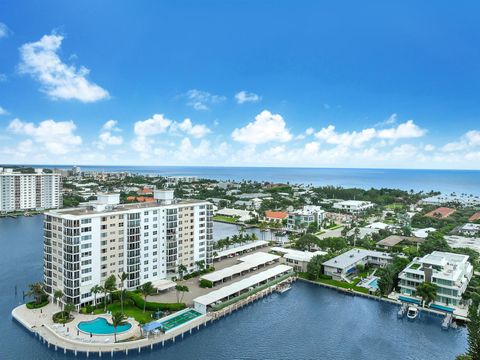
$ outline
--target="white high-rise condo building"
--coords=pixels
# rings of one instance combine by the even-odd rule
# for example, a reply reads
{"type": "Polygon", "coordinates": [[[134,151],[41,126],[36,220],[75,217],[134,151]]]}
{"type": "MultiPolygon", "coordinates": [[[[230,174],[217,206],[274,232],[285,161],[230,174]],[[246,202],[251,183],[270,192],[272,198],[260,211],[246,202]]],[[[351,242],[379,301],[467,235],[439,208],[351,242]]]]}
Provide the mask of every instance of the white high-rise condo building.
{"type": "Polygon", "coordinates": [[[206,267],[212,263],[213,239],[212,205],[205,201],[190,200],[176,201],[173,197],[173,191],[165,190],[155,190],[154,194],[155,202],[126,204],[119,204],[119,194],[99,194],[97,200],[76,208],[56,210],[46,213],[44,223],[44,281],[47,293],[52,296],[57,288],[64,293],[64,302],[79,306],[94,302],[94,294],[90,291],[94,285],[102,285],[109,276],[113,275],[118,279],[119,274],[125,272],[129,275],[124,285],[126,289],[135,289],[147,282],[158,283],[178,275],[180,265],[184,265],[188,272],[197,270],[202,262],[206,267]]]}
{"type": "Polygon", "coordinates": [[[13,169],[6,169],[0,168],[0,212],[6,212],[32,210],[39,210],[57,208],[61,206],[62,202],[62,197],[61,192],[62,186],[61,175],[56,173],[44,173],[42,169],[35,169],[35,173],[26,173],[14,172],[13,169]]]}

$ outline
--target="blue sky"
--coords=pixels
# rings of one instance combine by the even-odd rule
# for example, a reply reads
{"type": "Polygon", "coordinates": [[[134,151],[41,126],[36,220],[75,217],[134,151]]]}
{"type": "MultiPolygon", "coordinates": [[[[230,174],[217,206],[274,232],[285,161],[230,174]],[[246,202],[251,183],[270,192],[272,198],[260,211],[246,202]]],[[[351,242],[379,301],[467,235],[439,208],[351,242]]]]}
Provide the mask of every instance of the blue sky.
{"type": "Polygon", "coordinates": [[[480,169],[480,24],[477,20],[480,4],[472,1],[456,3],[454,8],[448,1],[405,1],[394,4],[381,1],[106,1],[0,1],[0,163],[140,165],[192,165],[435,168],[480,169]]]}

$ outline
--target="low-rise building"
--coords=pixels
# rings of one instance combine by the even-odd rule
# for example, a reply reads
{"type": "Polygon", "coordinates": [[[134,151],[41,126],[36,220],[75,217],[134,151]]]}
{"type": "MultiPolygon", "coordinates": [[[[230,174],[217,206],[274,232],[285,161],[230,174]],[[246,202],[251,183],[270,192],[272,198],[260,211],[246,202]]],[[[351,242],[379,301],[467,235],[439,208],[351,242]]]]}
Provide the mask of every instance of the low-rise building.
{"type": "Polygon", "coordinates": [[[288,218],[288,212],[280,211],[275,211],[267,210],[269,211],[265,211],[265,219],[270,222],[282,222],[283,220],[288,218]]]}
{"type": "Polygon", "coordinates": [[[395,246],[406,245],[415,245],[420,244],[425,240],[422,238],[409,236],[391,235],[380,241],[377,243],[377,247],[384,248],[390,248],[395,246]]]}
{"type": "Polygon", "coordinates": [[[363,212],[375,206],[372,202],[366,201],[350,200],[346,200],[348,201],[344,201],[336,202],[333,206],[334,209],[344,211],[349,213],[356,214],[363,212]]]}
{"type": "Polygon", "coordinates": [[[346,280],[347,277],[357,273],[357,264],[368,265],[373,265],[381,267],[385,267],[394,259],[387,253],[376,251],[354,248],[342,254],[323,263],[324,270],[324,274],[331,277],[335,280],[346,280]]]}
{"type": "Polygon", "coordinates": [[[475,236],[480,234],[480,224],[470,223],[466,223],[457,229],[457,232],[463,235],[470,236],[475,236]]]}
{"type": "Polygon", "coordinates": [[[316,223],[320,226],[324,218],[325,212],[320,206],[306,205],[302,209],[293,211],[288,214],[287,226],[290,230],[301,228],[306,228],[312,223],[316,223]]]}
{"type": "Polygon", "coordinates": [[[324,251],[318,251],[312,252],[306,251],[302,251],[294,249],[278,247],[272,247],[271,250],[277,253],[282,255],[281,262],[293,267],[296,272],[307,272],[307,266],[310,261],[314,256],[328,254],[324,251]]]}
{"type": "Polygon", "coordinates": [[[469,248],[476,251],[480,253],[480,237],[470,237],[454,235],[450,235],[444,237],[448,244],[453,248],[469,248]]]}
{"type": "Polygon", "coordinates": [[[429,217],[441,219],[446,218],[452,214],[456,211],[456,209],[445,207],[440,207],[436,209],[429,212],[424,215],[427,217],[429,217]]]}
{"type": "Polygon", "coordinates": [[[454,306],[459,305],[463,294],[466,290],[469,282],[473,274],[473,266],[468,262],[469,256],[465,255],[438,251],[435,251],[421,258],[416,258],[399,274],[400,284],[399,282],[400,290],[402,294],[415,297],[417,286],[425,282],[433,283],[437,285],[437,296],[434,303],[454,306]]]}

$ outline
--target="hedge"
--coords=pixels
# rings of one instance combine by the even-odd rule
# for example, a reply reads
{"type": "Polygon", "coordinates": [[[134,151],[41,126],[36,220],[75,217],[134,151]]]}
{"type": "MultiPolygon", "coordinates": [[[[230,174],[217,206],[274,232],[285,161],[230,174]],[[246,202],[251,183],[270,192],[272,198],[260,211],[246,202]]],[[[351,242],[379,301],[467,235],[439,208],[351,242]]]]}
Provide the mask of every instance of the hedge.
{"type": "Polygon", "coordinates": [[[212,288],[213,286],[213,282],[205,279],[201,279],[199,285],[202,288],[212,288]]]}
{"type": "Polygon", "coordinates": [[[47,299],[42,301],[42,302],[37,304],[35,301],[33,301],[26,303],[26,307],[29,309],[36,309],[41,308],[47,305],[48,305],[49,302],[48,297],[47,299]]]}
{"type": "MultiPolygon", "coordinates": [[[[178,311],[186,308],[185,303],[166,303],[148,302],[148,300],[144,309],[151,311],[159,311],[159,310],[163,311],[167,310],[168,311],[178,311]]],[[[131,299],[138,308],[143,309],[144,305],[144,300],[141,294],[133,292],[126,292],[126,298],[131,299]]]]}
{"type": "Polygon", "coordinates": [[[215,267],[211,266],[205,269],[201,270],[200,270],[187,274],[184,276],[183,277],[184,280],[186,280],[202,275],[215,271],[215,267]]]}

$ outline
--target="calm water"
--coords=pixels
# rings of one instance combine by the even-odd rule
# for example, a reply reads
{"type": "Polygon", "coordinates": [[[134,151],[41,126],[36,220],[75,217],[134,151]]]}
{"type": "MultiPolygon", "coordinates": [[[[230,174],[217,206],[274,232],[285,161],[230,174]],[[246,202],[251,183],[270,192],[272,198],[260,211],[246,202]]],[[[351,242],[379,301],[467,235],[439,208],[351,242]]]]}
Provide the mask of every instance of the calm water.
{"type": "MultiPolygon", "coordinates": [[[[219,222],[215,222],[213,227],[214,231],[214,240],[217,241],[220,239],[223,239],[227,237],[231,237],[234,235],[239,235],[240,226],[224,223],[219,222]]],[[[280,241],[282,242],[288,240],[287,236],[276,236],[275,233],[268,230],[263,232],[256,228],[248,228],[244,231],[249,234],[254,233],[259,240],[274,241],[280,241]]]]}
{"type": "MultiPolygon", "coordinates": [[[[416,359],[452,359],[466,349],[466,329],[442,331],[440,327],[441,319],[426,314],[414,322],[396,319],[397,306],[358,297],[346,296],[331,290],[299,282],[287,293],[280,295],[275,294],[240,311],[167,348],[144,351],[141,356],[133,355],[128,357],[147,360],[160,359],[170,360],[179,359],[221,360],[226,359],[275,359],[279,360],[302,359],[416,359]]],[[[42,218],[37,217],[0,220],[0,244],[4,251],[0,252],[0,359],[75,359],[74,355],[67,355],[48,349],[11,319],[10,312],[13,307],[22,301],[22,297],[14,294],[15,284],[21,291],[29,282],[41,280],[42,264],[42,236],[41,232],[42,218]]]]}
{"type": "Polygon", "coordinates": [[[101,166],[82,166],[82,170],[105,171],[126,171],[144,174],[157,174],[165,176],[176,176],[185,175],[220,180],[247,180],[311,184],[317,186],[330,185],[346,187],[357,187],[366,189],[387,187],[407,190],[426,191],[434,190],[449,194],[453,192],[480,195],[480,171],[452,170],[424,170],[402,169],[349,169],[327,168],[287,168],[243,167],[179,167],[167,166],[163,167],[101,166]]]}

